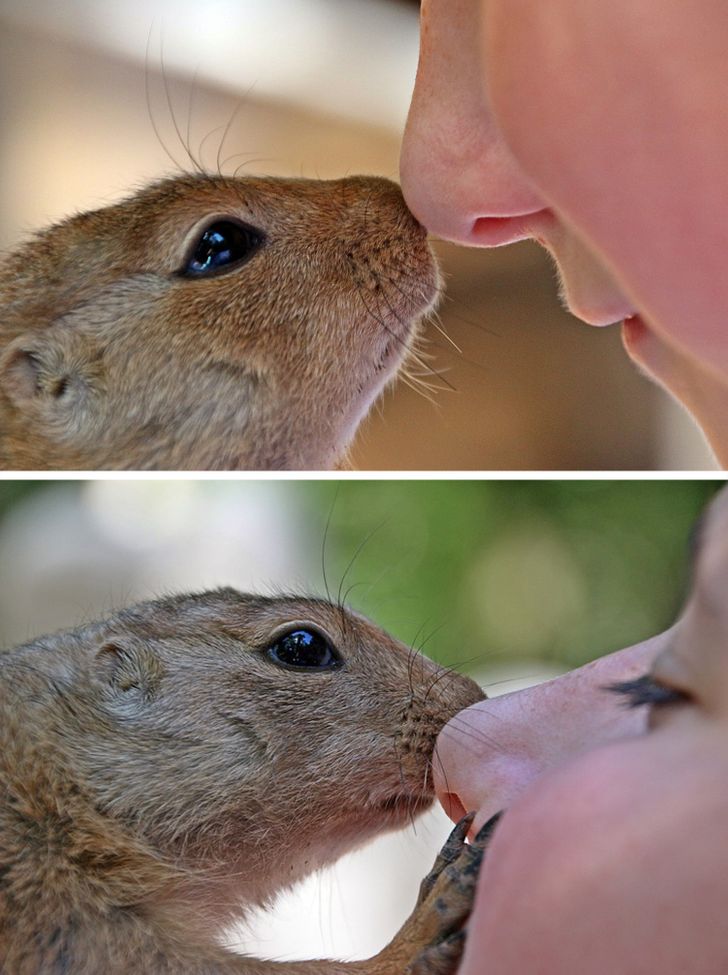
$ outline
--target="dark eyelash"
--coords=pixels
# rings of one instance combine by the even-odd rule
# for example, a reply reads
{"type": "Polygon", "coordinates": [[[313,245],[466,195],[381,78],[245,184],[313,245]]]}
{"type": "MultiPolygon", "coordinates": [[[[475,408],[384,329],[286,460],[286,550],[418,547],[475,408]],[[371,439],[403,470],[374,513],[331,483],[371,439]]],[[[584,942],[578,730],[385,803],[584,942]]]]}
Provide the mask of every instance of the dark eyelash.
{"type": "Polygon", "coordinates": [[[689,695],[682,691],[660,684],[649,673],[635,679],[607,685],[604,689],[622,696],[624,705],[629,708],[648,706],[656,707],[684,703],[689,699],[689,695]]]}

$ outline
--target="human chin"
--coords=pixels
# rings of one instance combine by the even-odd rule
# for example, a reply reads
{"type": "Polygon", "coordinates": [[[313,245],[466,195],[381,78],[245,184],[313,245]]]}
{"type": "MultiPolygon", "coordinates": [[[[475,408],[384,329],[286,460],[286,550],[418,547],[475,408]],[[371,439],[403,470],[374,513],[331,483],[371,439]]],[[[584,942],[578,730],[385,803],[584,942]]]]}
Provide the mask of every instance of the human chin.
{"type": "Polygon", "coordinates": [[[554,259],[558,273],[559,295],[561,302],[568,311],[587,324],[600,327],[617,323],[634,313],[634,307],[622,292],[610,272],[599,257],[574,233],[560,224],[551,229],[548,236],[535,234],[536,240],[544,246],[554,259]]]}

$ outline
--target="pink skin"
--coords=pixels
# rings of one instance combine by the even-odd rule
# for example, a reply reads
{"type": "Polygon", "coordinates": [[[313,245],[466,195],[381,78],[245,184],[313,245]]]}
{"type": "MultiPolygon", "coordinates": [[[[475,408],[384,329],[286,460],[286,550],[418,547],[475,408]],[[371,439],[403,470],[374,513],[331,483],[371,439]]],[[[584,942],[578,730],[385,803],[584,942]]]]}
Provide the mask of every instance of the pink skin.
{"type": "Polygon", "coordinates": [[[531,782],[546,771],[575,756],[576,747],[584,752],[628,734],[640,735],[645,729],[645,714],[639,710],[626,711],[620,700],[602,689],[615,682],[639,677],[647,671],[668,634],[663,634],[648,641],[596,660],[559,678],[531,688],[479,703],[454,718],[439,737],[435,776],[438,797],[448,815],[456,822],[469,810],[478,810],[472,829],[473,835],[496,812],[511,805],[531,782]],[[487,781],[472,779],[473,765],[482,762],[485,753],[487,757],[487,781]],[[543,735],[539,729],[550,728],[549,734],[543,735]]]}
{"type": "Polygon", "coordinates": [[[721,463],[728,464],[728,276],[724,267],[728,244],[728,134],[724,104],[728,81],[728,9],[722,0],[617,0],[423,0],[420,63],[402,150],[402,187],[412,211],[435,234],[470,246],[494,246],[533,236],[553,254],[559,268],[565,302],[574,314],[591,324],[604,325],[628,318],[623,337],[629,356],[688,407],[702,425],[721,463]]]}
{"type": "Polygon", "coordinates": [[[717,975],[728,970],[728,940],[725,936],[725,905],[728,895],[728,488],[709,507],[696,564],[694,588],[677,623],[665,633],[542,685],[477,704],[456,716],[444,729],[437,742],[436,785],[442,804],[456,816],[464,809],[478,809],[474,831],[500,808],[507,808],[484,861],[460,975],[684,975],[717,975]],[[660,683],[689,695],[684,703],[628,710],[603,685],[649,672],[660,683]]]}

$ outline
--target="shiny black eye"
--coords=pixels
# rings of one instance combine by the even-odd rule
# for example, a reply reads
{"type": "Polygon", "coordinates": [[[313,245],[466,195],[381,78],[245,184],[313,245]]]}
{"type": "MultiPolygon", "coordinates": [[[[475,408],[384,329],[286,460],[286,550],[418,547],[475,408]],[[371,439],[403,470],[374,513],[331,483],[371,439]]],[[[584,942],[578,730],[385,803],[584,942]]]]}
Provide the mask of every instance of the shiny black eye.
{"type": "Polygon", "coordinates": [[[344,662],[327,638],[315,630],[298,627],[280,636],[267,648],[267,656],[276,663],[289,668],[315,670],[332,670],[343,666],[344,662]]]}
{"type": "Polygon", "coordinates": [[[209,225],[203,232],[196,243],[190,257],[179,273],[186,277],[198,277],[219,274],[237,267],[252,257],[261,247],[265,241],[264,233],[237,221],[227,220],[217,220],[209,225]]]}

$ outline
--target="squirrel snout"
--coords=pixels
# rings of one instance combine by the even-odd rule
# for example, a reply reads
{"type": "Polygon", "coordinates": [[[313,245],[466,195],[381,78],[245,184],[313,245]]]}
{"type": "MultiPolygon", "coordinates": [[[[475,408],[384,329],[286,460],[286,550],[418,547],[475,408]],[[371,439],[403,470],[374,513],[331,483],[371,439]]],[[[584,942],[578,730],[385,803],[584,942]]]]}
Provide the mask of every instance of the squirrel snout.
{"type": "Polygon", "coordinates": [[[345,215],[345,226],[349,226],[366,235],[384,233],[393,241],[424,243],[427,237],[427,230],[416,218],[409,209],[398,184],[385,178],[366,176],[352,176],[341,181],[341,199],[345,215]]]}

